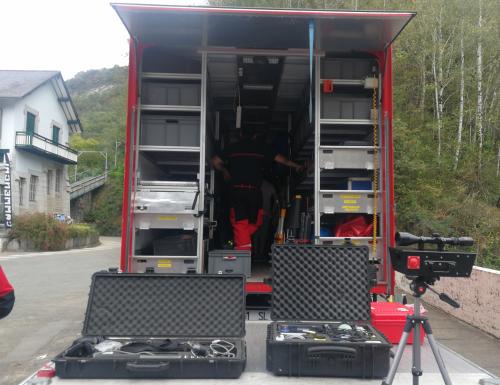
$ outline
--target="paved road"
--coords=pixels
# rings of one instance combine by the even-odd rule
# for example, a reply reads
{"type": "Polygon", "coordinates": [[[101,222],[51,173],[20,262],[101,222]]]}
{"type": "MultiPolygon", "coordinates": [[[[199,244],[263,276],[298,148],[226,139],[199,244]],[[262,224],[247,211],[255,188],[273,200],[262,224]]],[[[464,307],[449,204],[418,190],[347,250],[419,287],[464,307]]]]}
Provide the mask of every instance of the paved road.
{"type": "Polygon", "coordinates": [[[120,238],[101,237],[102,245],[94,248],[58,252],[1,254],[0,262],[16,291],[16,304],[11,314],[0,322],[0,385],[11,385],[17,384],[40,367],[41,363],[45,362],[69,345],[81,331],[91,275],[96,271],[118,266],[120,238]]]}

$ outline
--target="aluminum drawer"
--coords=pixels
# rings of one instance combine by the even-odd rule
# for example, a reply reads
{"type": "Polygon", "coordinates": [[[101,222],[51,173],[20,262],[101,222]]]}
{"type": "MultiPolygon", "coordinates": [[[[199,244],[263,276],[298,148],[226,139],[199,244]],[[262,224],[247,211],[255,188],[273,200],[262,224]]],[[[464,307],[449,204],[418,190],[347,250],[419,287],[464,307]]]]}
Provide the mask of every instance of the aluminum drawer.
{"type": "Polygon", "coordinates": [[[154,273],[195,274],[197,265],[197,256],[190,257],[180,256],[134,256],[132,263],[132,271],[139,273],[145,273],[149,272],[154,273]]]}
{"type": "Polygon", "coordinates": [[[200,106],[200,84],[190,83],[167,82],[155,81],[144,81],[142,84],[142,91],[141,100],[142,104],[151,105],[164,105],[187,106],[200,106]]]}
{"type": "Polygon", "coordinates": [[[143,114],[141,118],[141,126],[140,145],[147,146],[178,146],[195,147],[199,146],[200,140],[200,120],[199,116],[177,116],[155,115],[143,114]]]}
{"type": "Polygon", "coordinates": [[[182,229],[189,230],[197,228],[198,222],[197,218],[194,216],[198,211],[197,188],[191,187],[191,190],[183,191],[179,191],[179,186],[157,186],[159,187],[143,190],[138,190],[135,197],[134,206],[134,224],[135,228],[140,229],[160,228],[169,229],[182,229]]]}
{"type": "MultiPolygon", "coordinates": [[[[328,214],[341,213],[358,213],[373,214],[373,209],[374,195],[372,191],[360,190],[321,190],[319,193],[319,207],[320,213],[328,214]]],[[[377,206],[380,210],[380,205],[377,206]]]]}
{"type": "Polygon", "coordinates": [[[374,153],[373,146],[321,146],[319,150],[319,161],[321,169],[360,169],[373,170],[373,163],[374,153]]]}

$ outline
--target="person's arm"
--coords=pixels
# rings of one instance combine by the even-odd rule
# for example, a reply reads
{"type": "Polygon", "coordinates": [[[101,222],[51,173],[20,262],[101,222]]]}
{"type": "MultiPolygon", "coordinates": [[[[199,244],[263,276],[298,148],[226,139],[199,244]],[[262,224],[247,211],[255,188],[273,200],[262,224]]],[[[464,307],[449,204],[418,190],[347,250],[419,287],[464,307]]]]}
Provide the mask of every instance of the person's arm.
{"type": "Polygon", "coordinates": [[[229,172],[225,166],[224,162],[218,155],[214,155],[211,160],[212,162],[213,167],[217,170],[223,173],[224,178],[226,181],[231,179],[230,173],[229,172]]]}
{"type": "Polygon", "coordinates": [[[304,168],[305,167],[294,162],[281,154],[277,154],[274,158],[274,160],[278,163],[282,164],[291,168],[295,169],[296,172],[299,172],[303,170],[304,168]]]}

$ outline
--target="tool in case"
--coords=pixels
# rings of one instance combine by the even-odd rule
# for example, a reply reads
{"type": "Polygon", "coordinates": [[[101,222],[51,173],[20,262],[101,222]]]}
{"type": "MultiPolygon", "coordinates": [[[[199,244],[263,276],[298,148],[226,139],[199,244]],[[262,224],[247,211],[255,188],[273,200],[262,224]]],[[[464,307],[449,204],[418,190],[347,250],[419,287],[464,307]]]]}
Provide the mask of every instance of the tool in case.
{"type": "Polygon", "coordinates": [[[267,345],[267,369],[277,375],[373,378],[382,378],[388,373],[391,343],[369,323],[370,315],[370,280],[369,251],[367,246],[282,245],[276,245],[273,250],[273,288],[271,317],[274,321],[268,326],[267,345]]]}
{"type": "Polygon", "coordinates": [[[82,335],[74,344],[54,359],[57,377],[66,378],[238,378],[244,369],[246,362],[245,326],[244,275],[177,275],[155,274],[124,274],[101,272],[93,275],[82,335]]]}

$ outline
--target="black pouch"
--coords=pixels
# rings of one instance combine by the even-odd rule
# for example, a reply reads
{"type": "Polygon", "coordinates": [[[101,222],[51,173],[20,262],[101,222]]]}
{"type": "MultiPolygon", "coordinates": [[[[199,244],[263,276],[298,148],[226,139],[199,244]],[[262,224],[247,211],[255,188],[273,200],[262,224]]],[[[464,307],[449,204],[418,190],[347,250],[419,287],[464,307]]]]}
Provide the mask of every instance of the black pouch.
{"type": "Polygon", "coordinates": [[[246,365],[245,322],[245,277],[236,275],[185,275],[94,273],[81,338],[54,359],[57,377],[64,378],[235,378],[240,376],[246,365]],[[101,352],[95,346],[106,340],[116,342],[119,348],[101,352]],[[219,347],[221,339],[229,348],[219,347]]]}
{"type": "Polygon", "coordinates": [[[369,249],[365,246],[287,245],[281,245],[273,247],[273,286],[271,318],[275,321],[268,326],[267,341],[267,369],[277,375],[302,376],[377,378],[384,378],[387,374],[389,367],[391,345],[386,338],[370,325],[370,282],[369,249]],[[337,332],[345,328],[347,332],[337,332]]]}

